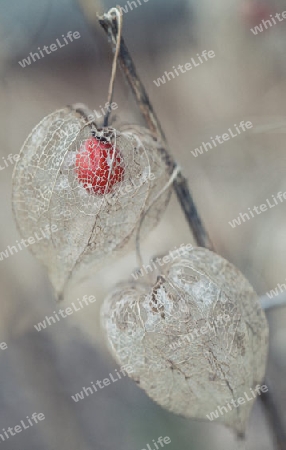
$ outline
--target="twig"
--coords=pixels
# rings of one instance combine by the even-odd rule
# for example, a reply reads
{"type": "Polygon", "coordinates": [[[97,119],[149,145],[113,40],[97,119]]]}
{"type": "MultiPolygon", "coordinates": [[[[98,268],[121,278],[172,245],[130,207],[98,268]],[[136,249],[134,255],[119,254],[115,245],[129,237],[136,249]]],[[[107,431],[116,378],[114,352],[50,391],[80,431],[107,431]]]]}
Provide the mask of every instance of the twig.
{"type": "Polygon", "coordinates": [[[279,409],[275,400],[275,395],[274,397],[273,391],[269,382],[266,378],[265,383],[269,390],[259,397],[263,405],[266,412],[267,418],[268,416],[268,421],[272,429],[272,432],[275,438],[278,449],[285,450],[286,446],[286,433],[281,419],[282,413],[279,409]]]}
{"type": "MultiPolygon", "coordinates": [[[[135,97],[140,110],[150,131],[156,135],[164,144],[164,148],[161,149],[167,163],[170,175],[172,174],[176,166],[176,164],[167,144],[165,135],[147,94],[145,88],[137,74],[135,66],[123,38],[121,36],[118,58],[119,63],[125,77],[135,97]]],[[[185,214],[188,223],[193,233],[194,237],[198,245],[213,250],[213,246],[211,241],[201,219],[188,186],[186,179],[180,171],[173,184],[178,199],[185,214]]],[[[286,450],[286,443],[281,416],[278,412],[272,393],[268,391],[267,396],[263,400],[263,405],[265,406],[271,427],[277,443],[278,450],[286,450]]],[[[112,45],[116,47],[118,32],[118,28],[116,19],[111,21],[107,15],[105,15],[99,18],[99,22],[109,37],[112,45]]]]}
{"type": "Polygon", "coordinates": [[[281,307],[285,307],[286,305],[286,293],[284,292],[275,297],[275,298],[270,299],[266,294],[260,297],[260,303],[262,308],[267,311],[273,309],[275,309],[281,307]]]}
{"type": "MultiPolygon", "coordinates": [[[[168,147],[165,135],[162,129],[160,122],[155,113],[144,86],[139,77],[132,59],[123,38],[121,37],[118,61],[125,77],[136,99],[139,108],[143,116],[150,131],[158,137],[165,145],[161,150],[167,163],[170,176],[173,172],[177,165],[168,147]]],[[[177,197],[180,203],[198,246],[206,247],[211,250],[215,250],[201,219],[188,186],[187,180],[179,170],[178,175],[173,184],[177,197]]],[[[111,40],[112,45],[116,47],[118,34],[118,25],[115,19],[111,21],[107,14],[99,18],[99,22],[111,40]]]]}

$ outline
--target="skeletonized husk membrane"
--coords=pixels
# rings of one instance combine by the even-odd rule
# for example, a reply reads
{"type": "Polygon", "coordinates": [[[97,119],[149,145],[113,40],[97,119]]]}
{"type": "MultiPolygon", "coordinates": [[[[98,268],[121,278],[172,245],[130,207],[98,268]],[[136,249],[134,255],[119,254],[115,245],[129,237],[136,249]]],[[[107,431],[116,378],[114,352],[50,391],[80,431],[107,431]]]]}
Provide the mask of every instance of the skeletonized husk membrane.
{"type": "Polygon", "coordinates": [[[120,285],[105,301],[102,308],[102,322],[111,352],[120,365],[128,364],[133,367],[133,372],[129,374],[149,396],[163,407],[175,413],[191,418],[205,419],[220,406],[228,407],[216,419],[240,433],[244,432],[249,414],[254,402],[250,389],[261,383],[264,377],[268,347],[268,325],[257,296],[250,284],[237,268],[220,256],[204,248],[195,248],[191,251],[184,249],[178,258],[161,267],[161,273],[153,287],[147,284],[130,282],[120,285]],[[250,400],[236,408],[230,402],[244,396],[246,392],[250,400]],[[232,411],[227,405],[232,405],[232,411]]]}
{"type": "MultiPolygon", "coordinates": [[[[13,177],[13,208],[17,224],[22,237],[26,239],[36,234],[42,236],[40,230],[58,230],[49,233],[46,239],[38,240],[28,248],[46,267],[57,295],[61,297],[68,280],[75,274],[86,277],[95,268],[101,266],[111,254],[116,253],[133,245],[140,220],[151,204],[156,196],[166,184],[169,178],[166,165],[158,149],[159,145],[146,129],[139,127],[126,127],[122,132],[112,128],[96,129],[95,125],[87,124],[86,120],[75,111],[67,107],[57,111],[44,118],[33,130],[22,147],[19,160],[15,167],[13,177]],[[75,168],[76,156],[83,143],[92,136],[110,143],[119,151],[120,163],[124,168],[122,179],[101,195],[88,191],[79,180],[75,168]]],[[[158,222],[170,198],[170,188],[154,203],[142,224],[142,236],[146,235],[158,222]]],[[[110,166],[112,171],[118,163],[118,158],[111,158],[110,166]]]]}

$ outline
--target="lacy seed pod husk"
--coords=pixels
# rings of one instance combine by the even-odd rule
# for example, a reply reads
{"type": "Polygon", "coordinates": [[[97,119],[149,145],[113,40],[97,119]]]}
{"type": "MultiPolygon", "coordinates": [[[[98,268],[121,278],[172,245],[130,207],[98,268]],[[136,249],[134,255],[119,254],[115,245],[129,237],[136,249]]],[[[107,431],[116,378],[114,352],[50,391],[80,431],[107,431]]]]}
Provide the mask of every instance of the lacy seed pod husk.
{"type": "MultiPolygon", "coordinates": [[[[141,127],[125,127],[124,132],[110,127],[101,129],[96,127],[94,123],[88,123],[85,117],[73,109],[68,107],[54,112],[45,118],[34,128],[21,149],[20,158],[15,167],[13,175],[13,208],[16,220],[21,236],[26,239],[43,230],[48,229],[47,237],[37,241],[28,248],[47,267],[50,278],[58,297],[62,297],[66,284],[75,274],[81,277],[86,277],[97,267],[102,267],[110,255],[134,246],[136,234],[141,218],[149,208],[156,196],[166,184],[169,178],[167,168],[159,150],[159,144],[147,130],[141,127]]],[[[158,222],[167,205],[172,190],[168,189],[155,202],[142,223],[142,237],[148,233],[158,222]]]]}
{"type": "Polygon", "coordinates": [[[149,396],[163,407],[175,413],[191,418],[205,419],[220,406],[233,405],[218,415],[217,420],[241,433],[245,430],[246,422],[254,402],[250,389],[254,388],[262,382],[265,372],[268,347],[268,325],[257,295],[249,283],[237,268],[220,256],[204,248],[195,248],[191,250],[184,249],[178,258],[161,267],[161,273],[152,287],[147,283],[132,282],[119,285],[104,302],[102,309],[102,322],[111,352],[120,365],[129,364],[134,368],[130,375],[149,396]],[[249,400],[236,408],[231,401],[245,396],[247,392],[249,400]]]}

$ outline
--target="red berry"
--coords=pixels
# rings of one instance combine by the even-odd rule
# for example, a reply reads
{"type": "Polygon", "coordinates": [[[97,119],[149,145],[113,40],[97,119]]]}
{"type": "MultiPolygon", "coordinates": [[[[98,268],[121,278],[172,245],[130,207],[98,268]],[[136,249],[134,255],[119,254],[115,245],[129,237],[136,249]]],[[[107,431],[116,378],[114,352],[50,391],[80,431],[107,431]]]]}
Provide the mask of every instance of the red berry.
{"type": "Polygon", "coordinates": [[[101,141],[94,137],[87,140],[80,148],[76,156],[75,168],[78,179],[83,185],[88,192],[100,195],[110,192],[115,184],[123,180],[124,172],[123,160],[119,150],[110,143],[101,141]]]}

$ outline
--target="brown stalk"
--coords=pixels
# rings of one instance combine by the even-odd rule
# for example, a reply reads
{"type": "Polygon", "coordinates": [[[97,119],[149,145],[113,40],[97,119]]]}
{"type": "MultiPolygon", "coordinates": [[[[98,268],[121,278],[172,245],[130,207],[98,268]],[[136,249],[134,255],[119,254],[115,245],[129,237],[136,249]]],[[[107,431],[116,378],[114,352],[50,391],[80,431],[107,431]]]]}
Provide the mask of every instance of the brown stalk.
{"type": "MultiPolygon", "coordinates": [[[[161,150],[168,165],[168,169],[171,176],[177,165],[171,153],[167,143],[166,138],[158,118],[154,110],[144,86],[138,75],[133,61],[122,36],[121,39],[120,48],[118,56],[118,63],[132,91],[142,115],[150,131],[157,136],[159,140],[163,142],[165,146],[161,150]]],[[[200,216],[188,186],[187,180],[180,171],[173,183],[174,189],[178,199],[185,214],[186,219],[191,229],[198,246],[206,247],[211,250],[215,250],[200,216]]],[[[99,22],[109,37],[112,45],[116,47],[118,31],[117,20],[111,20],[105,15],[99,18],[99,22]]]]}

